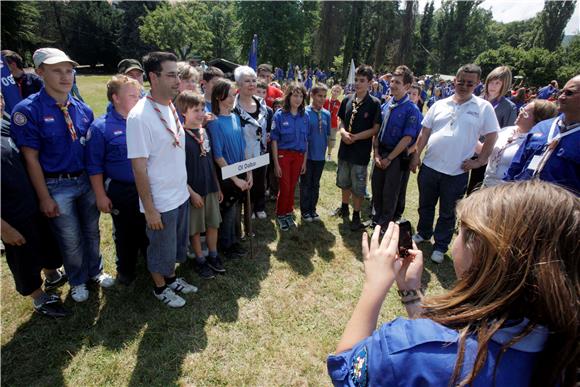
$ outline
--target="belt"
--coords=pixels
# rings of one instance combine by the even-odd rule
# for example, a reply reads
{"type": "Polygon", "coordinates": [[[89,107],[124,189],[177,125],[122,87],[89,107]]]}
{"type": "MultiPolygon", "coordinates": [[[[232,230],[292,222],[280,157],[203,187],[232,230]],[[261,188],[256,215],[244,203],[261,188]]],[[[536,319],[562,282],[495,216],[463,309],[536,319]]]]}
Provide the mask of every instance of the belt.
{"type": "Polygon", "coordinates": [[[75,178],[80,176],[85,172],[81,170],[82,171],[72,172],[57,172],[53,173],[45,172],[44,173],[45,178],[49,178],[68,179],[75,178]]]}

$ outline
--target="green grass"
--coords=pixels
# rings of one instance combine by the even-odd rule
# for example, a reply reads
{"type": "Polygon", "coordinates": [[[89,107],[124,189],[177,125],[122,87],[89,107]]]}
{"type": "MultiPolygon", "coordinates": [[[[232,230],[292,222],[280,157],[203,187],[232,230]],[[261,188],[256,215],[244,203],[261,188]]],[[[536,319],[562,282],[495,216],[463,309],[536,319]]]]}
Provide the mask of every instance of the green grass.
{"type": "MultiPolygon", "coordinates": [[[[9,386],[153,385],[158,386],[183,385],[207,386],[226,385],[260,385],[316,386],[329,384],[325,362],[326,356],[333,351],[360,293],[363,278],[359,233],[351,233],[341,220],[330,218],[327,214],[340,203],[340,191],[334,186],[336,163],[326,163],[323,176],[319,209],[324,224],[299,225],[296,230],[280,234],[272,219],[254,222],[257,236],[254,243],[255,257],[226,262],[227,274],[210,281],[201,281],[188,262],[178,269],[178,274],[200,287],[199,294],[186,296],[187,305],[179,310],[169,310],[152,297],[150,281],[144,263],[140,262],[138,279],[133,288],[92,289],[89,301],[78,305],[70,299],[68,286],[59,289],[65,302],[74,312],[74,316],[65,320],[50,320],[33,314],[30,301],[16,293],[11,275],[4,260],[2,264],[1,302],[2,342],[2,384],[9,386]]],[[[81,93],[98,117],[106,108],[105,76],[79,76],[78,82],[81,93]]],[[[454,277],[451,259],[438,266],[427,260],[424,280],[431,295],[453,285],[454,277]]],[[[114,274],[115,270],[110,216],[101,216],[101,246],[107,272],[114,274]]],[[[383,306],[380,321],[387,321],[406,314],[392,289],[383,306]]],[[[405,216],[416,224],[418,198],[415,175],[411,177],[405,216]]],[[[268,213],[273,214],[273,203],[269,202],[268,213]]],[[[429,247],[423,246],[428,258],[429,247]]]]}

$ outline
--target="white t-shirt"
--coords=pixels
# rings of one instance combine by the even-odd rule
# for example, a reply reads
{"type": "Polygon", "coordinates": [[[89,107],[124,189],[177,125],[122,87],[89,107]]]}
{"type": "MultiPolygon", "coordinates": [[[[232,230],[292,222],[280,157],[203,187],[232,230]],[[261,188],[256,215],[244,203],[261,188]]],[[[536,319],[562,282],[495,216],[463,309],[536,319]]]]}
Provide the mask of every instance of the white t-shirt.
{"type": "Polygon", "coordinates": [[[503,178],[510,166],[513,158],[517,152],[520,146],[527,136],[527,133],[517,133],[517,126],[510,126],[504,128],[498,133],[498,137],[493,150],[488,160],[488,164],[485,173],[483,184],[484,186],[489,187],[504,183],[503,178]]]}
{"type": "Polygon", "coordinates": [[[475,153],[476,146],[480,137],[499,130],[499,125],[492,105],[489,102],[473,95],[471,99],[461,104],[457,104],[452,97],[437,101],[428,111],[421,125],[432,130],[428,141],[423,163],[436,171],[453,176],[465,173],[461,168],[463,161],[472,157],[475,153]]]}
{"type": "MultiPolygon", "coordinates": [[[[155,208],[161,213],[170,211],[178,207],[186,201],[189,197],[185,159],[185,133],[182,127],[179,127],[179,137],[180,147],[173,146],[174,138],[167,130],[161,121],[158,114],[153,108],[150,99],[142,98],[128,114],[126,135],[128,156],[129,159],[140,158],[147,158],[147,174],[149,179],[151,192],[155,208]]],[[[174,132],[176,131],[176,124],[174,116],[169,106],[156,104],[166,121],[174,132]]],[[[140,198],[140,211],[144,212],[143,204],[140,198]]]]}

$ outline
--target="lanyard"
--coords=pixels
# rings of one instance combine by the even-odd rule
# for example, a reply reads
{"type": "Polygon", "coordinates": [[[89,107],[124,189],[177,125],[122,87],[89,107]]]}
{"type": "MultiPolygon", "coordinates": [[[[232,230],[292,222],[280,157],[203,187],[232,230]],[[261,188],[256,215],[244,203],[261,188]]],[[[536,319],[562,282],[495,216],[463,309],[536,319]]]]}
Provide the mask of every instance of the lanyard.
{"type": "Polygon", "coordinates": [[[166,130],[170,133],[173,138],[173,147],[180,147],[180,142],[179,135],[181,127],[181,123],[178,118],[176,110],[172,102],[169,102],[169,106],[173,114],[175,120],[177,132],[175,132],[170,128],[168,122],[164,119],[160,110],[157,106],[156,101],[150,96],[152,95],[147,95],[147,98],[151,104],[153,108],[157,113],[160,120],[165,127],[166,130]]]}
{"type": "Polygon", "coordinates": [[[561,132],[554,136],[555,131],[556,127],[559,127],[560,119],[556,119],[552,125],[549,132],[547,142],[547,148],[544,152],[536,169],[533,174],[534,177],[538,176],[545,166],[559,143],[561,139],[576,132],[580,131],[580,123],[575,123],[565,127],[567,130],[563,133],[561,132]]]}
{"type": "Polygon", "coordinates": [[[352,111],[349,123],[348,130],[349,133],[352,132],[352,126],[359,107],[360,107],[366,98],[368,96],[363,97],[360,101],[357,101],[356,93],[353,97],[352,106],[352,111]]]}

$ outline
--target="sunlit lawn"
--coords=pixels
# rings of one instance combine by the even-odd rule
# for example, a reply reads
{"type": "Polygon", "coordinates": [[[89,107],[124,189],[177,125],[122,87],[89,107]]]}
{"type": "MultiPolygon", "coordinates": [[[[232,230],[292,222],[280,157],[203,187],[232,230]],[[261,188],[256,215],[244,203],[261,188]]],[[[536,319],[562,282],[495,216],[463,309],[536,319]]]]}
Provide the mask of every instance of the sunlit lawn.
{"type": "MultiPolygon", "coordinates": [[[[177,273],[200,288],[198,294],[186,296],[187,305],[179,310],[170,310],[153,297],[150,279],[142,261],[138,280],[132,288],[115,287],[104,291],[93,289],[89,301],[78,305],[70,298],[68,285],[59,290],[75,316],[64,320],[51,320],[33,314],[30,300],[19,296],[4,259],[2,265],[2,384],[27,386],[144,385],[166,386],[175,385],[213,386],[218,385],[289,385],[310,386],[328,385],[325,362],[327,354],[333,351],[358,297],[362,283],[360,233],[352,233],[341,220],[329,217],[329,212],[340,203],[340,192],[335,186],[336,163],[326,163],[318,212],[322,215],[323,223],[299,225],[297,229],[281,234],[272,219],[255,221],[254,257],[226,262],[227,274],[205,282],[194,273],[190,263],[181,266],[177,273]]],[[[79,91],[98,116],[104,112],[106,105],[105,76],[78,76],[79,91]]],[[[455,279],[450,259],[437,266],[426,259],[427,267],[424,277],[429,293],[437,293],[450,286],[455,279]]],[[[101,248],[107,272],[115,274],[114,247],[111,236],[111,223],[109,215],[101,217],[101,248]]],[[[391,290],[382,309],[381,321],[386,321],[404,313],[395,291],[391,290]]],[[[417,201],[416,176],[412,175],[409,185],[406,216],[415,226],[417,219],[417,201]]],[[[268,213],[273,214],[273,203],[269,202],[268,213]]],[[[430,253],[430,247],[424,245],[426,256],[430,253]]]]}

